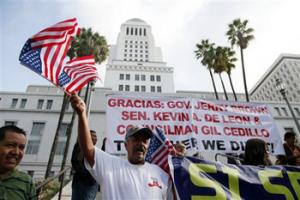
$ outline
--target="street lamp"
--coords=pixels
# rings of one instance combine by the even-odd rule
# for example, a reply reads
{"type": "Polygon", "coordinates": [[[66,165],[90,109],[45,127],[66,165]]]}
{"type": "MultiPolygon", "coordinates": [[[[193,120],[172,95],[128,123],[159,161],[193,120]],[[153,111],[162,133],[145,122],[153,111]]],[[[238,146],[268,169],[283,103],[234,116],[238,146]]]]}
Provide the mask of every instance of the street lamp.
{"type": "Polygon", "coordinates": [[[285,85],[281,80],[282,79],[277,78],[279,79],[276,79],[276,88],[281,94],[283,98],[286,102],[290,111],[295,122],[296,126],[298,130],[298,134],[300,134],[300,127],[299,122],[298,122],[296,117],[290,104],[286,96],[285,85]]]}

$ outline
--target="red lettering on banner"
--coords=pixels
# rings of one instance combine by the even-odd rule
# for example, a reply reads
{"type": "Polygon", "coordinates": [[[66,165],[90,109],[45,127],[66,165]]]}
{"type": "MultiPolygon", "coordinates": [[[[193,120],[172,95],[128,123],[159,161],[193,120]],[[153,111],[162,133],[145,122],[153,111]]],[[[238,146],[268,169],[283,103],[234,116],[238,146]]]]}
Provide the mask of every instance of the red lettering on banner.
{"type": "Polygon", "coordinates": [[[227,116],[222,116],[222,119],[223,123],[229,123],[244,124],[251,124],[251,121],[249,116],[234,116],[231,115],[227,116]]]}
{"type": "Polygon", "coordinates": [[[204,116],[205,121],[208,122],[220,123],[220,118],[219,120],[218,115],[212,114],[214,115],[206,114],[204,116]]]}
{"type": "Polygon", "coordinates": [[[126,107],[133,108],[161,108],[161,102],[158,100],[144,100],[136,99],[138,100],[122,99],[116,99],[112,98],[108,100],[108,105],[111,107],[123,107],[128,108],[126,107]]]}
{"type": "Polygon", "coordinates": [[[221,135],[221,134],[217,129],[217,127],[211,126],[202,126],[201,130],[204,135],[221,135]]]}
{"type": "Polygon", "coordinates": [[[269,137],[270,134],[268,130],[264,129],[259,130],[255,128],[255,129],[248,128],[244,128],[228,127],[224,127],[224,134],[228,136],[243,136],[250,137],[248,136],[255,137],[269,137]]]}
{"type": "Polygon", "coordinates": [[[192,113],[192,119],[196,121],[201,121],[201,120],[196,113],[192,113]]]}
{"type": "Polygon", "coordinates": [[[121,135],[125,135],[125,134],[129,128],[130,128],[134,125],[128,125],[126,126],[122,124],[120,125],[118,125],[117,128],[117,133],[121,135]]]}
{"type": "Polygon", "coordinates": [[[160,121],[188,121],[190,120],[189,117],[188,113],[184,113],[174,112],[176,113],[170,112],[153,112],[153,120],[160,121]]]}
{"type": "Polygon", "coordinates": [[[170,108],[181,108],[188,109],[192,108],[190,104],[191,104],[190,101],[186,102],[187,101],[169,101],[168,103],[167,101],[167,106],[170,108]]]}
{"type": "Polygon", "coordinates": [[[225,106],[224,108],[222,105],[218,105],[205,102],[197,102],[196,106],[193,108],[200,110],[218,111],[224,112],[222,111],[227,111],[225,106]]]}
{"type": "Polygon", "coordinates": [[[146,112],[134,111],[123,111],[122,113],[122,117],[120,117],[124,120],[148,120],[147,115],[147,113],[146,112]]]}

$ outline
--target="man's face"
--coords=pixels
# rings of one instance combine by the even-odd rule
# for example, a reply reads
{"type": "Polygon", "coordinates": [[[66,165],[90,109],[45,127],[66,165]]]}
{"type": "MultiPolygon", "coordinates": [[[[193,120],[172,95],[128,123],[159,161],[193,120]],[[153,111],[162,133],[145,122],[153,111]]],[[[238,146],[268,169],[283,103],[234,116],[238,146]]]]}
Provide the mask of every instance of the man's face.
{"type": "Polygon", "coordinates": [[[91,132],[92,141],[94,145],[97,143],[97,136],[95,132],[91,132]]]}
{"type": "Polygon", "coordinates": [[[128,153],[128,159],[130,163],[135,164],[144,164],[145,160],[145,155],[148,149],[149,143],[149,138],[144,134],[139,133],[135,135],[130,137],[129,138],[125,143],[125,146],[128,153]]]}
{"type": "Polygon", "coordinates": [[[0,174],[4,174],[10,171],[11,171],[19,164],[23,157],[24,153],[25,143],[26,145],[26,139],[25,135],[13,132],[6,132],[5,137],[1,142],[0,140],[0,174]]]}

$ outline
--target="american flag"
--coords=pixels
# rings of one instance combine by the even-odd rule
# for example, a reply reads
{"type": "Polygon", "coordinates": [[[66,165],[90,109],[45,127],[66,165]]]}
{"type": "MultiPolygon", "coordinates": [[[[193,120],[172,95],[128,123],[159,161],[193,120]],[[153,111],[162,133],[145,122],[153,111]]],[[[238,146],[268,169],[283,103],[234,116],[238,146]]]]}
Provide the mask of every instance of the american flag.
{"type": "Polygon", "coordinates": [[[152,137],[151,138],[147,154],[146,153],[145,159],[146,161],[157,165],[161,168],[168,173],[169,173],[168,156],[170,154],[175,151],[173,146],[171,142],[166,138],[163,132],[163,130],[158,127],[156,127],[152,137]]]}
{"type": "Polygon", "coordinates": [[[28,39],[23,48],[19,57],[20,62],[27,67],[50,81],[56,85],[59,85],[59,75],[61,74],[62,70],[63,61],[66,56],[69,47],[73,36],[79,35],[79,30],[76,18],[63,21],[41,31],[28,39]]]}
{"type": "Polygon", "coordinates": [[[94,79],[99,79],[99,77],[97,73],[97,68],[95,67],[95,63],[94,56],[85,56],[83,57],[79,57],[72,60],[68,61],[64,67],[63,71],[59,77],[60,86],[64,88],[67,93],[71,94],[79,90],[90,81],[94,79]]]}

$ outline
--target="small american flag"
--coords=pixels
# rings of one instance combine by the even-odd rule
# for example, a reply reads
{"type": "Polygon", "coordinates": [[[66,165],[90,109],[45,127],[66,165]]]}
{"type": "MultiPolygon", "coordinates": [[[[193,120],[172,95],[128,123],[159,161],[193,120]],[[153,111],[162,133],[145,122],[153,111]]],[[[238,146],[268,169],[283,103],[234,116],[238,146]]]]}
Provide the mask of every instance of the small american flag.
{"type": "Polygon", "coordinates": [[[94,79],[99,79],[99,77],[97,73],[97,68],[95,67],[95,63],[94,56],[85,56],[83,57],[79,57],[72,60],[68,61],[64,67],[63,71],[59,77],[60,86],[64,88],[67,93],[71,94],[79,90],[90,81],[94,79]]]}
{"type": "Polygon", "coordinates": [[[29,39],[28,39],[23,48],[19,57],[20,62],[27,67],[42,76],[47,79],[54,84],[58,86],[59,84],[59,75],[61,74],[63,61],[66,56],[69,47],[73,36],[79,35],[79,30],[76,18],[67,20],[63,21],[56,24],[39,32],[29,39]]]}
{"type": "Polygon", "coordinates": [[[165,136],[162,129],[156,127],[152,137],[151,138],[148,150],[146,155],[145,158],[146,161],[157,165],[161,168],[168,173],[169,173],[168,156],[170,154],[175,151],[173,146],[172,144],[165,136]]]}

